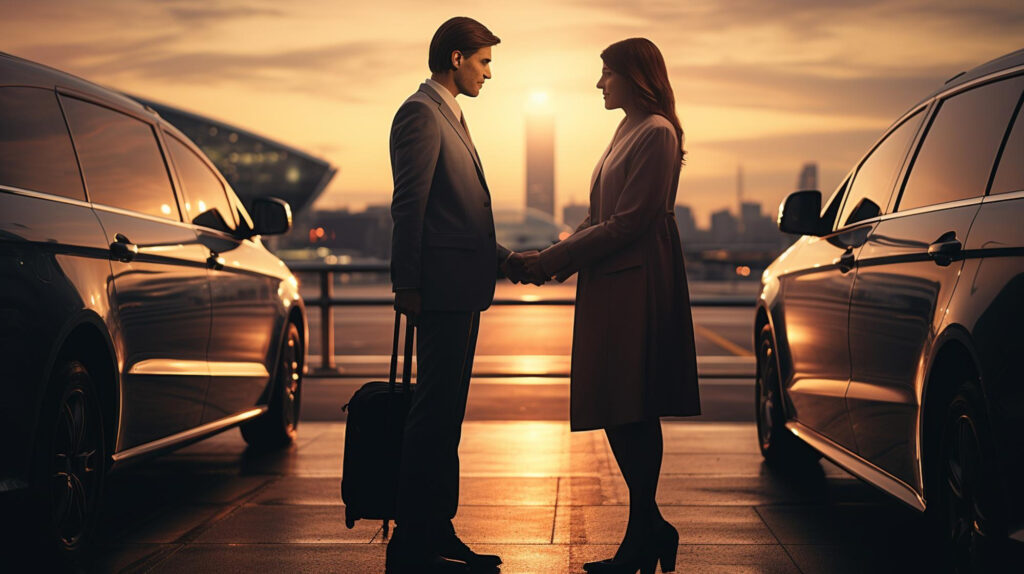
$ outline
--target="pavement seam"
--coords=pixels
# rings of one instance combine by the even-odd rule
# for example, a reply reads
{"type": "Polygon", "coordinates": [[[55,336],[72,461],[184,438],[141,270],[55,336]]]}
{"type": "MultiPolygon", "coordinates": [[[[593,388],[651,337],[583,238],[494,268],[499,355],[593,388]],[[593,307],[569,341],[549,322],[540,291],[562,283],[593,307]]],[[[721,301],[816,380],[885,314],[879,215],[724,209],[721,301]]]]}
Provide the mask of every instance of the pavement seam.
{"type": "Polygon", "coordinates": [[[787,557],[800,574],[804,574],[802,569],[792,555],[786,545],[781,542],[781,540],[761,514],[759,506],[753,506],[752,509],[778,543],[787,557]]]}
{"type": "Polygon", "coordinates": [[[227,507],[186,532],[172,542],[176,547],[160,550],[123,570],[122,573],[147,573],[153,571],[173,556],[194,542],[199,537],[218,523],[229,517],[237,512],[252,500],[269,488],[281,480],[281,476],[271,476],[268,481],[237,500],[233,503],[229,503],[227,507]]]}
{"type": "Polygon", "coordinates": [[[561,488],[562,477],[560,475],[556,480],[556,490],[554,504],[554,509],[550,540],[551,544],[554,544],[559,514],[559,496],[561,488]]]}

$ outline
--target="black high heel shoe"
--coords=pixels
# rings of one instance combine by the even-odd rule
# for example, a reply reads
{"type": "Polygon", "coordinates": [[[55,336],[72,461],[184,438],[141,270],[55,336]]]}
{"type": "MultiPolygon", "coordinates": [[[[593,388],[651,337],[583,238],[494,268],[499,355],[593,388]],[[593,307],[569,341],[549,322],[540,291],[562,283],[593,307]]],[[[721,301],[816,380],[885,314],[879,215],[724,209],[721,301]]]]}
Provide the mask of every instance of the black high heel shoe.
{"type": "Polygon", "coordinates": [[[675,568],[678,546],[678,532],[669,522],[663,522],[655,531],[647,542],[641,546],[640,550],[632,556],[608,559],[583,564],[584,570],[591,574],[635,574],[638,570],[643,574],[655,574],[656,565],[660,562],[662,572],[673,572],[675,568]]]}

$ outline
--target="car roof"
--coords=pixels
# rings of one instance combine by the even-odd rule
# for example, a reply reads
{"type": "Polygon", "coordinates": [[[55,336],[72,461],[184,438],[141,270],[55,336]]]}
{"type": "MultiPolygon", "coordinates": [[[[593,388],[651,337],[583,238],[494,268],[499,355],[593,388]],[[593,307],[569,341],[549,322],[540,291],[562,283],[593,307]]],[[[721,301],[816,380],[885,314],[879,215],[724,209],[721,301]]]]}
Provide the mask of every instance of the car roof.
{"type": "Polygon", "coordinates": [[[158,114],[136,101],[117,92],[62,71],[0,51],[0,85],[9,86],[31,86],[49,89],[62,88],[83,94],[127,111],[156,118],[158,114]]]}
{"type": "Polygon", "coordinates": [[[50,89],[60,88],[67,89],[75,93],[83,94],[117,108],[151,118],[162,129],[173,134],[188,147],[199,154],[208,165],[212,167],[222,180],[223,176],[200,148],[185,134],[169,122],[160,117],[156,111],[140,102],[115,90],[101,86],[65,72],[0,51],[0,86],[29,86],[50,89]]]}
{"type": "Polygon", "coordinates": [[[994,73],[1019,67],[1024,65],[1024,48],[1004,55],[953,76],[939,88],[922,101],[926,101],[940,94],[994,73]]]}

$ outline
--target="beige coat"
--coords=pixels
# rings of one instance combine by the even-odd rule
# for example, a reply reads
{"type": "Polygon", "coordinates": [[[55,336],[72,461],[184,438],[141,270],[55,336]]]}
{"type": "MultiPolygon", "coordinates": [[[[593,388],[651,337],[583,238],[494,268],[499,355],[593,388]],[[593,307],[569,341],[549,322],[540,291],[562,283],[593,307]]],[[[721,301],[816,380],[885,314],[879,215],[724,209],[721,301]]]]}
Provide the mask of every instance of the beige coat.
{"type": "Polygon", "coordinates": [[[589,216],[571,236],[541,253],[541,267],[562,280],[579,271],[572,354],[570,422],[573,431],[608,427],[661,416],[687,416],[700,414],[694,336],[683,257],[673,210],[680,171],[679,140],[671,123],[662,116],[652,115],[633,128],[618,135],[599,162],[592,177],[589,216]]]}

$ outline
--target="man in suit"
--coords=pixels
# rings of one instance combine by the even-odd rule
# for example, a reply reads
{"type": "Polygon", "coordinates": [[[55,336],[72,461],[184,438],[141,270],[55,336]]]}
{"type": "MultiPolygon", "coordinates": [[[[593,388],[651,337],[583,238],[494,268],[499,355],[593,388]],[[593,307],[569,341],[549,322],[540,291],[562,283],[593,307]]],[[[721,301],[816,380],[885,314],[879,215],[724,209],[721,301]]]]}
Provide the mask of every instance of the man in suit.
{"type": "Polygon", "coordinates": [[[417,324],[417,387],[404,429],[395,532],[387,548],[387,572],[494,572],[501,561],[498,556],[476,554],[457,537],[451,522],[458,508],[459,463],[458,450],[481,312],[491,305],[499,268],[507,269],[512,252],[496,243],[490,194],[478,156],[456,96],[476,97],[490,76],[491,47],[501,41],[476,20],[461,17],[448,20],[436,32],[430,45],[429,64],[432,75],[401,105],[392,123],[390,150],[394,184],[391,212],[394,221],[391,269],[396,308],[417,324]]]}

